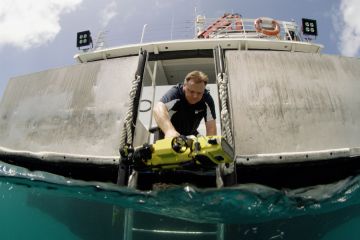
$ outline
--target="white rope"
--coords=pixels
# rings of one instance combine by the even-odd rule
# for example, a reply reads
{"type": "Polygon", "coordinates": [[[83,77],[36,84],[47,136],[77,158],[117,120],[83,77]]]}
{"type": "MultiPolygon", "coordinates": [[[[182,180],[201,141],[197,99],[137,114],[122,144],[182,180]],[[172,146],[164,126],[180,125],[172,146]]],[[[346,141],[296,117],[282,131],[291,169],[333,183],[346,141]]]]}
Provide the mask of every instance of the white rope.
{"type": "MultiPolygon", "coordinates": [[[[222,125],[222,134],[224,138],[229,144],[231,146],[234,148],[232,131],[231,130],[231,125],[230,116],[228,108],[228,98],[229,100],[228,91],[228,78],[226,74],[224,73],[219,73],[217,76],[217,80],[219,88],[219,96],[221,107],[220,117],[222,122],[221,127],[222,125]]],[[[227,175],[233,173],[235,170],[235,162],[234,162],[227,167],[225,164],[221,164],[217,169],[218,170],[220,175],[219,176],[223,175],[227,175]]],[[[221,188],[221,185],[217,185],[220,186],[221,188]]]]}
{"type": "Polygon", "coordinates": [[[132,128],[133,110],[135,102],[136,93],[138,88],[139,82],[141,81],[140,76],[136,75],[136,77],[132,82],[132,87],[129,96],[129,106],[126,114],[124,120],[124,128],[121,134],[120,143],[120,149],[122,149],[125,145],[126,144],[132,144],[132,134],[131,130],[132,128]]]}
{"type": "Polygon", "coordinates": [[[222,123],[222,129],[223,135],[226,141],[233,147],[234,147],[233,143],[233,139],[232,135],[231,126],[230,116],[228,108],[228,98],[229,100],[228,91],[228,79],[226,74],[224,73],[219,73],[217,77],[217,82],[218,82],[220,98],[221,110],[220,116],[222,123]]]}

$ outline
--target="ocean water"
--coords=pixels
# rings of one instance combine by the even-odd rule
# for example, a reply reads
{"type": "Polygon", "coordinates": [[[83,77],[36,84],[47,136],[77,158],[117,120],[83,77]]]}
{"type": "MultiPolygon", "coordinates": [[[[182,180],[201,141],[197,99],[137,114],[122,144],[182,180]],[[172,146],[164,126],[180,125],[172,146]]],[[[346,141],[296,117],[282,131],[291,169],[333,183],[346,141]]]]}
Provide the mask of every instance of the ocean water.
{"type": "Polygon", "coordinates": [[[352,177],[330,184],[292,190],[277,190],[261,185],[249,184],[223,189],[198,189],[190,185],[175,186],[156,191],[140,191],[117,186],[113,184],[78,181],[43,172],[31,172],[22,168],[0,162],[0,239],[170,239],[174,240],[179,239],[320,239],[324,240],[343,239],[360,239],[360,176],[352,177]]]}

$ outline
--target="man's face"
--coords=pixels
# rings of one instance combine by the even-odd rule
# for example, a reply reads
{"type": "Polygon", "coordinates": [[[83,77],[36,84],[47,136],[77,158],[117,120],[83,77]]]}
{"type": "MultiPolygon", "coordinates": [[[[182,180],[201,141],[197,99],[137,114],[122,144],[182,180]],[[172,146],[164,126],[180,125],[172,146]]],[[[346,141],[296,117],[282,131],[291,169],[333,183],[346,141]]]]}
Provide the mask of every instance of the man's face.
{"type": "Polygon", "coordinates": [[[183,88],[185,95],[185,97],[189,104],[195,104],[201,100],[203,96],[205,90],[205,86],[204,82],[196,83],[191,79],[189,81],[185,83],[183,88]]]}

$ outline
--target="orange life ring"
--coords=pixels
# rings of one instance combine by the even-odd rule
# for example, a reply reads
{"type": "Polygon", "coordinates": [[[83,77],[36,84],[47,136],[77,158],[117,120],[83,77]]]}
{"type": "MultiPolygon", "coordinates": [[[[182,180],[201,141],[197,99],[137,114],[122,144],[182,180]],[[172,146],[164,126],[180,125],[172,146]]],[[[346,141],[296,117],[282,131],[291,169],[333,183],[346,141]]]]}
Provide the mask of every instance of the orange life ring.
{"type": "Polygon", "coordinates": [[[275,20],[274,19],[270,19],[267,21],[271,22],[273,29],[265,29],[262,27],[262,23],[264,18],[257,18],[254,22],[255,27],[256,31],[269,36],[275,36],[279,34],[280,32],[280,27],[279,23],[275,20]]]}

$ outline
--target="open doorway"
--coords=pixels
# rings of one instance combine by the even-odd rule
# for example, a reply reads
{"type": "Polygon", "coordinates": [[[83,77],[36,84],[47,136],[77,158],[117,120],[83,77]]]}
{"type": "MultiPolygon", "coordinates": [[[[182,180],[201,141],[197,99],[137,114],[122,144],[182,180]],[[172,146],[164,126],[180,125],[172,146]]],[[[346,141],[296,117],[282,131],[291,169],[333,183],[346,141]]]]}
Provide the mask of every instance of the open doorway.
{"type": "MultiPolygon", "coordinates": [[[[135,135],[139,136],[143,136],[139,138],[148,138],[146,140],[142,139],[142,143],[147,142],[151,143],[154,141],[153,134],[146,135],[142,134],[142,131],[147,131],[157,126],[152,113],[154,104],[159,101],[166,91],[170,89],[173,86],[179,83],[183,83],[186,74],[194,70],[198,70],[203,72],[209,77],[209,81],[206,87],[210,92],[214,100],[215,105],[217,129],[217,134],[221,135],[220,119],[218,97],[218,92],[216,82],[216,78],[214,60],[212,57],[180,58],[182,59],[157,59],[148,61],[145,69],[143,85],[139,108],[137,129],[135,131],[135,135]]],[[[199,126],[198,130],[201,135],[206,135],[204,119],[199,126]]]]}

